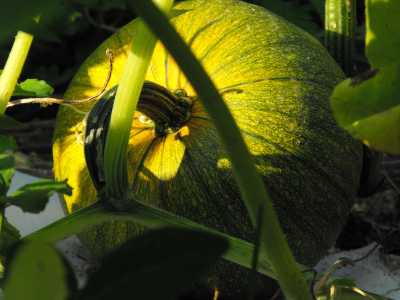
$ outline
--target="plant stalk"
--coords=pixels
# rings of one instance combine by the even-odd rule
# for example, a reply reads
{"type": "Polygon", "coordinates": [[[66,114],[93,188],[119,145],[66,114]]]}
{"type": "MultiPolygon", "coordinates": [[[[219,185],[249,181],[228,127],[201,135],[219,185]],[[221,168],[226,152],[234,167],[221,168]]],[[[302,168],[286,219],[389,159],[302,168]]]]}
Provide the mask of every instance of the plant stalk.
{"type": "Polygon", "coordinates": [[[303,300],[312,299],[311,295],[286,241],[261,178],[256,170],[254,159],[250,154],[246,146],[239,130],[233,118],[214,85],[206,73],[185,43],[170,24],[168,20],[151,1],[131,1],[132,6],[159,38],[178,64],[193,86],[212,120],[224,145],[233,168],[233,172],[240,189],[244,201],[254,226],[256,227],[259,210],[262,210],[263,218],[265,222],[261,232],[261,244],[265,251],[271,266],[275,273],[285,296],[289,299],[299,299],[303,300]]]}
{"type": "MultiPolygon", "coordinates": [[[[131,221],[145,226],[152,229],[164,227],[173,227],[184,228],[192,230],[200,230],[224,237],[230,242],[230,248],[223,256],[223,258],[248,268],[252,268],[252,254],[254,250],[253,244],[247,242],[211,229],[204,226],[154,207],[148,205],[144,203],[138,202],[138,209],[134,212],[128,212],[114,211],[104,203],[100,202],[96,202],[43,228],[22,238],[22,240],[31,240],[49,243],[56,243],[61,241],[80,232],[89,226],[100,224],[109,220],[120,220],[131,221]]],[[[260,273],[276,279],[276,275],[269,266],[269,264],[266,259],[265,251],[259,248],[259,262],[257,270],[260,273]]],[[[309,269],[306,266],[298,265],[303,270],[309,269]]]]}
{"type": "Polygon", "coordinates": [[[20,31],[19,30],[16,37],[12,48],[8,58],[2,74],[0,77],[0,114],[4,114],[7,104],[11,97],[16,85],[31,45],[33,40],[33,35],[20,31]]]}
{"type": "MultiPolygon", "coordinates": [[[[121,220],[130,221],[155,229],[163,227],[174,227],[183,228],[191,230],[202,230],[212,234],[218,235],[228,240],[230,246],[228,250],[222,257],[225,259],[250,269],[253,267],[253,261],[254,245],[245,241],[238,239],[203,226],[191,221],[151,206],[144,203],[138,202],[139,206],[137,211],[132,213],[113,211],[105,204],[100,202],[96,202],[43,228],[22,238],[22,240],[37,241],[55,244],[78,233],[89,226],[100,224],[109,220],[121,220]]],[[[266,258],[266,252],[260,247],[257,270],[259,273],[277,279],[276,275],[272,270],[266,258]]],[[[338,288],[342,289],[342,296],[347,296],[342,299],[367,299],[359,294],[347,288],[339,286],[335,286],[336,290],[338,288]]],[[[318,297],[318,299],[332,300],[325,289],[318,297]]],[[[390,300],[392,299],[370,294],[377,300],[390,300]]],[[[309,268],[299,264],[299,268],[303,271],[309,270],[309,268]]],[[[311,277],[304,274],[305,277],[311,277]]]]}
{"type": "MultiPolygon", "coordinates": [[[[31,45],[34,37],[30,34],[20,31],[19,30],[16,37],[12,48],[2,73],[0,76],[0,113],[2,116],[5,112],[8,103],[12,95],[24,64],[31,45]]],[[[2,239],[1,231],[2,232],[5,208],[5,204],[0,204],[0,234],[2,239]]]]}
{"type": "Polygon", "coordinates": [[[342,69],[347,77],[352,77],[355,73],[355,39],[356,17],[356,0],[326,0],[325,7],[325,41],[327,50],[339,65],[342,69]]]}
{"type": "MultiPolygon", "coordinates": [[[[105,148],[104,166],[106,183],[106,189],[109,194],[116,197],[123,197],[129,190],[127,167],[127,147],[134,115],[142,88],[144,80],[155,46],[157,39],[144,22],[140,22],[131,49],[128,55],[125,67],[118,87],[112,112],[105,148]]],[[[172,6],[174,0],[154,0],[164,13],[168,13],[172,6]]]]}

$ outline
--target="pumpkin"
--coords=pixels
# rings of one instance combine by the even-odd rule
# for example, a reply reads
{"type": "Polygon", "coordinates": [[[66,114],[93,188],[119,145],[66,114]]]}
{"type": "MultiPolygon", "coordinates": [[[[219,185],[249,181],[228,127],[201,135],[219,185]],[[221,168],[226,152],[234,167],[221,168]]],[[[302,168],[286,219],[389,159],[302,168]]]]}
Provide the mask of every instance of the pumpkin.
{"type": "MultiPolygon", "coordinates": [[[[235,0],[196,0],[177,3],[170,13],[170,21],[190,47],[213,81],[233,115],[268,190],[283,230],[298,262],[311,266],[316,263],[341,231],[357,191],[362,163],[362,146],[336,124],[329,105],[329,97],[335,85],[344,78],[342,71],[318,41],[300,29],[265,9],[235,0]]],[[[213,125],[191,85],[162,44],[158,42],[145,79],[172,91],[180,88],[191,101],[190,118],[169,131],[157,133],[147,111],[138,107],[132,127],[128,150],[129,181],[134,195],[141,200],[209,227],[250,242],[254,241],[254,231],[230,168],[229,162],[213,125]]],[[[53,146],[55,176],[59,180],[66,180],[74,189],[73,195],[64,197],[66,213],[71,213],[96,201],[96,194],[85,163],[83,148],[78,141],[83,132],[82,124],[83,112],[90,112],[93,102],[69,107],[60,107],[57,118],[53,146]]],[[[109,87],[117,85],[121,76],[129,49],[139,21],[135,19],[102,43],[83,64],[73,79],[65,95],[65,99],[80,99],[92,96],[103,86],[109,68],[106,50],[111,49],[114,54],[114,66],[109,87]]],[[[79,235],[82,240],[100,258],[131,237],[146,229],[131,222],[113,221],[92,228],[79,235]]],[[[208,291],[211,295],[215,283],[222,297],[244,299],[249,270],[222,260],[209,272],[213,282],[208,291]]],[[[259,294],[264,295],[270,293],[267,279],[259,275],[259,294]]],[[[199,297],[206,300],[207,279],[199,285],[199,297]]]]}

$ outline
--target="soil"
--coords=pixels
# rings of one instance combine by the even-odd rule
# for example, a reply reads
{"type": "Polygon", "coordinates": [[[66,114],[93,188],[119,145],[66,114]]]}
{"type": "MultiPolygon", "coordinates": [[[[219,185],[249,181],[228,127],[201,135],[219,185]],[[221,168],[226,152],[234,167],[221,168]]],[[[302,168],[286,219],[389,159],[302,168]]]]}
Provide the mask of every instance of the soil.
{"type": "MultiPolygon", "coordinates": [[[[375,241],[382,245],[385,254],[400,255],[400,180],[400,157],[383,153],[377,179],[371,184],[374,188],[365,195],[357,197],[348,219],[347,223],[336,242],[335,247],[339,251],[357,249],[365,246],[375,241]]],[[[0,134],[13,135],[18,143],[20,158],[17,162],[17,169],[41,177],[51,177],[52,159],[51,148],[57,105],[42,109],[39,105],[33,105],[7,110],[8,114],[25,124],[26,128],[22,130],[0,130],[0,134]]]]}

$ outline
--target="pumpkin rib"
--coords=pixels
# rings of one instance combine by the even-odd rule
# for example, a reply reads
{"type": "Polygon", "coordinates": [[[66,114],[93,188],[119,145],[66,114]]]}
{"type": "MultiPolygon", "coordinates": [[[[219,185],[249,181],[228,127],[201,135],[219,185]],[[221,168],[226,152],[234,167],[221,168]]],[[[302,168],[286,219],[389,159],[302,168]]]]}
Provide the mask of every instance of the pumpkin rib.
{"type": "MultiPolygon", "coordinates": [[[[207,24],[201,28],[197,30],[194,34],[187,42],[188,46],[191,47],[192,47],[195,41],[200,35],[203,32],[208,29],[213,25],[220,21],[221,21],[221,19],[217,19],[207,24]]],[[[200,63],[202,60],[203,59],[199,59],[200,63]]],[[[220,42],[220,41],[221,40],[217,41],[220,42]]]]}
{"type": "Polygon", "coordinates": [[[226,89],[231,88],[232,88],[245,85],[261,82],[265,81],[265,79],[259,79],[257,80],[256,80],[240,83],[228,86],[223,87],[218,89],[219,93],[220,92],[226,89]]]}
{"type": "Polygon", "coordinates": [[[169,54],[166,50],[165,61],[164,60],[165,68],[165,77],[166,83],[165,81],[165,86],[167,89],[171,89],[169,87],[168,77],[169,79],[169,72],[168,68],[169,58],[169,54]]]}
{"type": "Polygon", "coordinates": [[[305,82],[314,83],[323,86],[332,90],[334,89],[334,86],[329,86],[319,81],[311,79],[296,78],[286,77],[282,77],[278,78],[267,78],[264,80],[279,81],[294,81],[305,82]]]}
{"type": "MultiPolygon", "coordinates": [[[[290,159],[294,159],[303,166],[315,173],[320,175],[323,179],[333,187],[337,186],[337,183],[333,182],[334,178],[322,168],[318,165],[316,166],[310,162],[300,157],[295,153],[265,138],[265,136],[256,136],[250,133],[245,130],[241,130],[242,134],[243,134],[253,139],[260,140],[270,145],[276,149],[281,153],[287,154],[282,159],[290,157],[290,159]]],[[[342,198],[347,198],[345,194],[343,193],[342,189],[338,188],[338,192],[342,198]]],[[[288,163],[292,163],[289,160],[288,163]]],[[[268,163],[268,159],[266,162],[268,163]]],[[[282,164],[285,165],[287,164],[282,164]]]]}
{"type": "Polygon", "coordinates": [[[141,160],[137,168],[134,179],[132,184],[132,188],[135,190],[137,187],[137,183],[138,185],[139,178],[138,178],[144,166],[147,156],[149,153],[152,147],[158,138],[155,135],[151,142],[142,156],[141,160]]]}

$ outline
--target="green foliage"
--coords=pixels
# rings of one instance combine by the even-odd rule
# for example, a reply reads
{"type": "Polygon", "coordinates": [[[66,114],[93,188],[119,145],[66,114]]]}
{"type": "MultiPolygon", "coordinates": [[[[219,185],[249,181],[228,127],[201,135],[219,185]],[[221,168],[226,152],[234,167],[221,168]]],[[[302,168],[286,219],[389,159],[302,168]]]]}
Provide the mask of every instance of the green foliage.
{"type": "Polygon", "coordinates": [[[313,35],[319,37],[323,32],[322,28],[315,21],[312,15],[315,11],[315,6],[311,3],[305,4],[301,4],[289,1],[275,0],[262,0],[260,4],[263,7],[277,14],[287,20],[303,29],[313,35]]]}
{"type": "Polygon", "coordinates": [[[126,9],[126,1],[124,0],[115,0],[111,1],[107,0],[74,0],[74,2],[87,7],[93,9],[104,11],[111,10],[109,9],[115,8],[122,9],[126,9]]]}
{"type": "MultiPolygon", "coordinates": [[[[16,0],[14,1],[0,1],[0,44],[7,37],[11,35],[14,36],[18,30],[23,30],[29,32],[34,32],[35,34],[39,34],[43,33],[43,29],[32,20],[50,9],[60,1],[48,0],[38,0],[34,1],[24,0],[16,0]]],[[[49,37],[47,31],[45,31],[44,37],[49,37]]]]}
{"type": "Polygon", "coordinates": [[[5,279],[3,289],[5,293],[4,300],[24,300],[28,299],[47,300],[65,300],[73,293],[77,285],[71,269],[54,247],[48,244],[36,242],[22,242],[14,249],[8,257],[6,266],[5,279]]]}
{"type": "Polygon", "coordinates": [[[79,299],[141,299],[156,300],[173,299],[181,294],[223,254],[228,247],[227,241],[220,237],[203,232],[169,228],[151,231],[131,240],[105,258],[98,271],[91,275],[86,286],[78,292],[76,280],[69,265],[54,247],[44,243],[34,242],[23,242],[14,247],[7,256],[7,262],[4,283],[5,299],[20,300],[30,299],[36,300],[79,299]]]}
{"type": "MultiPolygon", "coordinates": [[[[4,215],[3,217],[3,221],[1,235],[0,254],[3,258],[9,248],[15,244],[21,237],[20,233],[13,225],[9,223],[5,217],[4,215]]],[[[0,278],[4,277],[0,273],[0,278]]]]}
{"type": "Polygon", "coordinates": [[[15,129],[19,128],[20,129],[25,127],[23,124],[12,118],[7,116],[8,115],[0,115],[0,128],[4,128],[9,129],[13,128],[15,129]]]}
{"type": "MultiPolygon", "coordinates": [[[[4,207],[8,204],[19,206],[22,210],[30,212],[37,213],[44,209],[50,195],[55,192],[62,193],[71,194],[73,189],[64,182],[57,182],[53,180],[44,180],[29,184],[17,190],[10,196],[6,196],[9,189],[14,172],[14,154],[17,150],[17,145],[13,137],[0,135],[0,223],[0,255],[3,256],[8,249],[20,239],[20,233],[15,227],[8,222],[4,215],[4,207]]],[[[18,122],[9,117],[1,116],[0,120],[0,124],[6,127],[15,127],[18,122]]]]}
{"type": "Polygon", "coordinates": [[[9,203],[19,207],[25,212],[38,213],[42,211],[45,207],[47,203],[50,196],[54,193],[61,193],[71,195],[72,193],[72,188],[65,182],[57,182],[53,180],[41,180],[24,186],[17,190],[12,195],[8,197],[4,196],[0,196],[0,203],[4,204],[9,203]]]}
{"type": "Polygon", "coordinates": [[[41,98],[47,97],[53,93],[54,89],[43,80],[32,79],[28,79],[16,85],[15,89],[13,93],[13,96],[17,96],[38,97],[43,97],[41,98]]]}
{"type": "Polygon", "coordinates": [[[88,284],[80,294],[79,299],[164,299],[172,299],[186,291],[197,278],[207,270],[228,247],[228,243],[223,238],[203,232],[178,229],[162,229],[149,232],[129,241],[103,260],[98,272],[89,278],[88,284]]]}
{"type": "Polygon", "coordinates": [[[397,19],[400,14],[400,2],[395,0],[386,1],[382,0],[367,0],[367,26],[366,53],[373,69],[366,72],[352,79],[348,79],[339,84],[335,89],[331,99],[331,105],[338,123],[347,130],[356,138],[361,139],[365,144],[374,148],[379,151],[385,151],[400,155],[400,142],[398,138],[400,131],[398,124],[400,116],[400,59],[398,55],[398,49],[400,45],[400,24],[397,19]]]}
{"type": "Polygon", "coordinates": [[[367,24],[366,45],[366,53],[372,68],[374,69],[395,62],[399,62],[400,60],[398,49],[400,48],[400,23],[398,19],[400,15],[400,2],[397,0],[366,0],[366,20],[367,24]]]}
{"type": "Polygon", "coordinates": [[[14,158],[13,154],[17,149],[16,143],[13,137],[5,136],[1,135],[0,138],[0,195],[5,195],[10,187],[12,177],[14,173],[14,158]]]}

